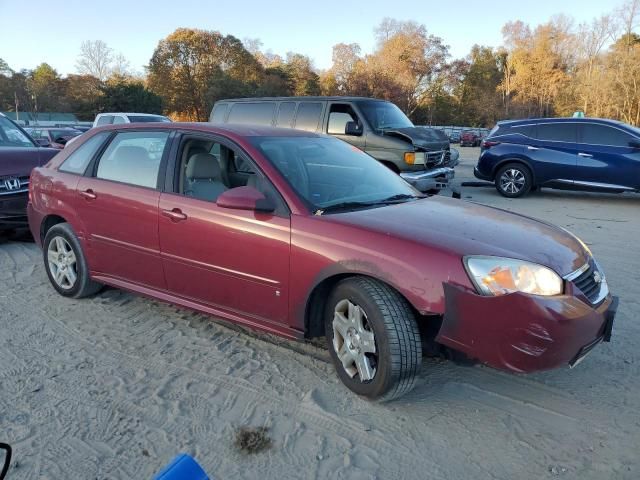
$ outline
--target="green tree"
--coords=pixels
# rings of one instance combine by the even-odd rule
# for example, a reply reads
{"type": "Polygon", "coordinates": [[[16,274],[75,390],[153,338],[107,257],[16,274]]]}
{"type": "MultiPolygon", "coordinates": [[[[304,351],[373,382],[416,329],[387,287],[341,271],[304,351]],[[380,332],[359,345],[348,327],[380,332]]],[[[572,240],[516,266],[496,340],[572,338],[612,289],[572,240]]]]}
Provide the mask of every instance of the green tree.
{"type": "Polygon", "coordinates": [[[162,114],[162,100],[160,96],[147,89],[142,82],[134,81],[129,81],[117,80],[112,82],[108,82],[100,88],[101,96],[98,101],[98,110],[104,112],[124,111],[145,113],[162,114]]]}

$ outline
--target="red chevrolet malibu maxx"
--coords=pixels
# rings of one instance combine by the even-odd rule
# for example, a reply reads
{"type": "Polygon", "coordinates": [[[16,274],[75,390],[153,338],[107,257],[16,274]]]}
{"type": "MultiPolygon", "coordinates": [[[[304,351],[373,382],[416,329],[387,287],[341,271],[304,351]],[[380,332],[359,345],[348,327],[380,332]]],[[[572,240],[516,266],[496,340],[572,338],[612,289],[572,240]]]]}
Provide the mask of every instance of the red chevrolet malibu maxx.
{"type": "Polygon", "coordinates": [[[542,222],[496,209],[438,196],[423,196],[398,176],[361,151],[337,139],[301,131],[243,126],[171,123],[147,125],[120,125],[94,129],[32,174],[29,210],[30,228],[42,248],[45,268],[54,288],[62,295],[77,298],[93,294],[105,283],[294,339],[325,336],[339,376],[346,386],[362,396],[386,400],[403,395],[415,385],[425,344],[445,352],[456,352],[504,371],[529,372],[578,363],[599,341],[609,341],[617,300],[610,295],[604,274],[583,242],[567,231],[542,222]]]}

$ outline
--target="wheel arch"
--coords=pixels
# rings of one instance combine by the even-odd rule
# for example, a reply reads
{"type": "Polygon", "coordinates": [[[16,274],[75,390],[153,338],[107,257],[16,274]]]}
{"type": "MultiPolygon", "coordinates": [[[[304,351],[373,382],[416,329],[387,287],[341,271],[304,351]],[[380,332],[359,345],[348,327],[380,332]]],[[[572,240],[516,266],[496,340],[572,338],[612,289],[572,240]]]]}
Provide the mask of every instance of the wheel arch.
{"type": "Polygon", "coordinates": [[[418,310],[401,290],[386,280],[367,273],[353,271],[347,272],[335,273],[327,276],[317,283],[313,288],[307,297],[304,314],[304,338],[310,338],[321,337],[325,335],[323,317],[325,305],[325,301],[333,288],[341,281],[347,278],[360,277],[368,278],[384,284],[395,291],[404,299],[418,317],[418,310]]]}
{"type": "Polygon", "coordinates": [[[531,174],[532,180],[532,187],[537,186],[537,182],[535,170],[529,162],[521,158],[514,157],[510,157],[500,161],[493,167],[492,174],[493,181],[496,181],[496,176],[499,170],[506,165],[511,163],[520,164],[524,166],[528,169],[531,174]]]}
{"type": "Polygon", "coordinates": [[[63,223],[69,223],[66,219],[60,215],[56,214],[50,214],[45,216],[42,220],[40,227],[40,236],[41,244],[44,244],[44,240],[47,233],[52,227],[58,224],[63,223]]]}

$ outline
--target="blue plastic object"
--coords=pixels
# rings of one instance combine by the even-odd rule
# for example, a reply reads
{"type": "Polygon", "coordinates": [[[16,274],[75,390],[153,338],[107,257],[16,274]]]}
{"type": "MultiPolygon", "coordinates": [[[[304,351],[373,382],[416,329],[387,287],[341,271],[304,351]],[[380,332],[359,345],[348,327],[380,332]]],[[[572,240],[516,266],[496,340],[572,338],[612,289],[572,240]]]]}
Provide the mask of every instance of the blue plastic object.
{"type": "Polygon", "coordinates": [[[186,454],[181,454],[173,459],[173,461],[154,477],[154,480],[210,480],[208,476],[196,461],[190,456],[186,454]]]}

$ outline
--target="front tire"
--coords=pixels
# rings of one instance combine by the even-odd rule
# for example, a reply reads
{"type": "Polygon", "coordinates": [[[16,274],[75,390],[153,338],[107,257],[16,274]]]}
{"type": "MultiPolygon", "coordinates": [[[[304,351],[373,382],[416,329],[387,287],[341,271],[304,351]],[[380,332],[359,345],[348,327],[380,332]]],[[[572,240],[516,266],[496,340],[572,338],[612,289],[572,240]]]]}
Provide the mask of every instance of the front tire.
{"type": "Polygon", "coordinates": [[[46,234],[43,244],[43,253],[46,272],[53,287],[63,296],[74,298],[82,298],[98,292],[102,285],[90,279],[87,263],[79,241],[69,223],[61,223],[53,226],[46,234]]]}
{"type": "Polygon", "coordinates": [[[414,388],[422,361],[422,347],[420,335],[415,317],[407,301],[393,289],[382,283],[366,277],[352,277],[339,282],[330,295],[327,303],[325,317],[325,329],[330,353],[339,377],[348,388],[357,394],[380,401],[387,401],[400,397],[414,388]]]}
{"type": "Polygon", "coordinates": [[[495,185],[498,192],[502,195],[508,198],[516,198],[524,196],[530,191],[533,186],[533,181],[531,171],[525,165],[518,163],[509,163],[499,169],[495,177],[495,185]]]}

